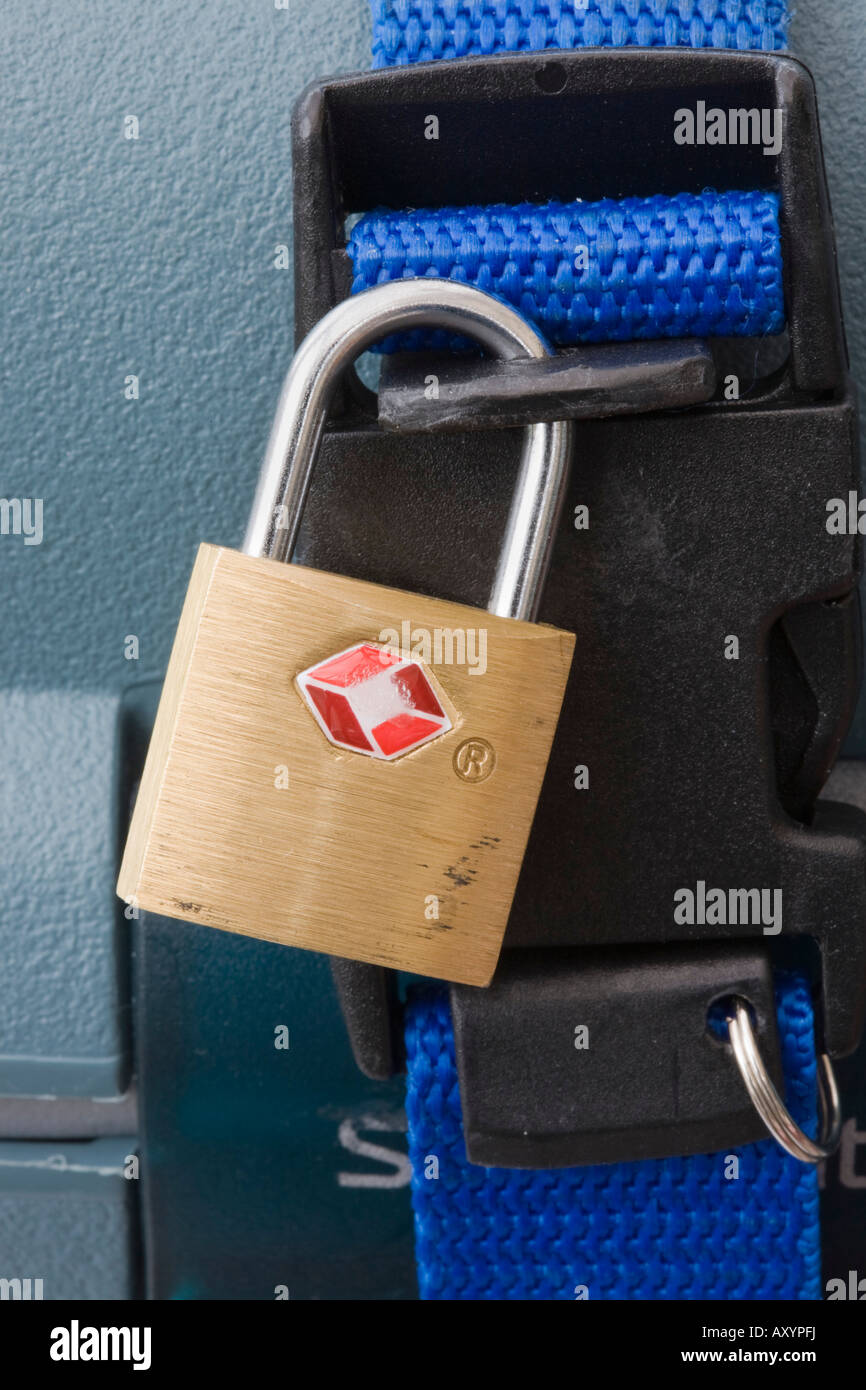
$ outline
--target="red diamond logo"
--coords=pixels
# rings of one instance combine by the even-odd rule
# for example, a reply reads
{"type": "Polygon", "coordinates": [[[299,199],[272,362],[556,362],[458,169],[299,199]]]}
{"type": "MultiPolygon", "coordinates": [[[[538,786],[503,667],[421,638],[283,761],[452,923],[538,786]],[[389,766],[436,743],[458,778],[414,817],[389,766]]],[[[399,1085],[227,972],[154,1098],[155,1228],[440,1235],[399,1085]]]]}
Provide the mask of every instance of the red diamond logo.
{"type": "Polygon", "coordinates": [[[421,662],[372,643],[359,643],[298,674],[298,689],[323,733],[333,745],[382,760],[392,761],[449,731],[453,726],[438,697],[429,674],[421,662]]]}

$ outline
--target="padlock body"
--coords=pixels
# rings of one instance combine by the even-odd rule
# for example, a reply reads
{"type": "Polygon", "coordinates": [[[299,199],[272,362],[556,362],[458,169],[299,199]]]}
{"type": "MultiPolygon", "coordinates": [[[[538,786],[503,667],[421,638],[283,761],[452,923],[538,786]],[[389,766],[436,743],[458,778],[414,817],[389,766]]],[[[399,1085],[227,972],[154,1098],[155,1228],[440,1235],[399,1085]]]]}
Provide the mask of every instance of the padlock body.
{"type": "MultiPolygon", "coordinates": [[[[291,945],[467,984],[489,984],[499,953],[571,665],[575,637],[562,630],[494,616],[483,610],[203,544],[199,552],[179,625],[119,877],[119,896],[149,911],[291,945]],[[346,728],[370,704],[360,676],[328,660],[361,644],[395,651],[395,641],[429,675],[429,689],[418,697],[428,739],[399,757],[380,734],[387,756],[370,756],[345,745],[346,728]],[[324,669],[316,718],[298,676],[324,669]],[[347,718],[330,719],[345,696],[347,718]],[[329,720],[337,727],[338,745],[326,735],[329,720]]],[[[394,678],[411,705],[416,699],[403,676],[397,651],[394,678]]],[[[348,738],[374,743],[368,731],[348,738]]]]}

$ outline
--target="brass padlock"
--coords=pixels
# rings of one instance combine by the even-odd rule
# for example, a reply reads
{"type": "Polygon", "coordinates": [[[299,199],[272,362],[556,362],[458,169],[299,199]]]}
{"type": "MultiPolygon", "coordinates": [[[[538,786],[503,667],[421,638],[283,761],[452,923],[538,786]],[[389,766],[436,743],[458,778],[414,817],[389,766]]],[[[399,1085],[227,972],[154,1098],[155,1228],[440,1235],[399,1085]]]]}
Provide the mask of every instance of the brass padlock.
{"type": "Polygon", "coordinates": [[[280,562],[290,560],[330,399],[341,374],[364,349],[397,329],[438,326],[474,337],[500,357],[544,357],[547,346],[514,310],[476,289],[448,281],[412,280],[383,285],[340,303],[301,344],[283,388],[242,553],[203,544],[199,551],[177,632],[122,864],[117,893],[143,909],[291,945],[477,986],[488,983],[496,965],[568,678],[575,639],[570,633],[534,622],[566,485],[572,442],[568,423],[538,424],[528,428],[505,540],[488,611],[280,562]]]}

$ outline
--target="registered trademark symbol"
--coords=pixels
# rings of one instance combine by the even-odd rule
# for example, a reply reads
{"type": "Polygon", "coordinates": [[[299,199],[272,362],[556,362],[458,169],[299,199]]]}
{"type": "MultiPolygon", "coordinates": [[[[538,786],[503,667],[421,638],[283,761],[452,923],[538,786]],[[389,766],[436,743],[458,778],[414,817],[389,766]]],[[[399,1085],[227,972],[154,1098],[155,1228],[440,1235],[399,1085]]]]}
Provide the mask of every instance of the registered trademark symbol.
{"type": "Polygon", "coordinates": [[[454,755],[453,764],[456,773],[462,780],[472,783],[482,782],[493,772],[496,762],[495,751],[490,743],[480,738],[472,738],[465,741],[459,746],[454,755]]]}

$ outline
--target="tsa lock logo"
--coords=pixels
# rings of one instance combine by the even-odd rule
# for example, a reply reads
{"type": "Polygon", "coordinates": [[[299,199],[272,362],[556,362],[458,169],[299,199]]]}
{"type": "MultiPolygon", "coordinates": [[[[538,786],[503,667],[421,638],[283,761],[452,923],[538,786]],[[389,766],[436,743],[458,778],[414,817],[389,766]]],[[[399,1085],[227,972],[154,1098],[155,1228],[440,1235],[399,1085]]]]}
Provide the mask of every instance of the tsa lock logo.
{"type": "Polygon", "coordinates": [[[439,701],[430,677],[419,661],[371,643],[359,643],[298,674],[298,689],[321,730],[333,745],[382,760],[393,761],[451,730],[452,723],[439,701]]]}

